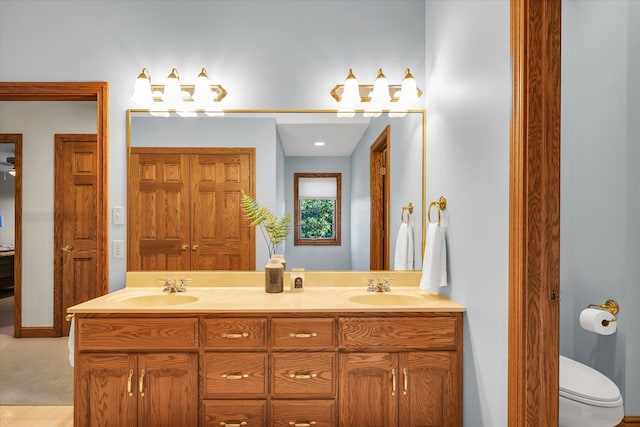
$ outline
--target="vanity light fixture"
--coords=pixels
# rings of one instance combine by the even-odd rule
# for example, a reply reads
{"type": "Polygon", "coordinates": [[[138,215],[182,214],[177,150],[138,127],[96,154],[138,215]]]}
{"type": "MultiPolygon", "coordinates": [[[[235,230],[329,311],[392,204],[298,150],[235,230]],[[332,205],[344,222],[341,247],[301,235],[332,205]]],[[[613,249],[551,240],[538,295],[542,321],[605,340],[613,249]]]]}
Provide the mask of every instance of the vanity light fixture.
{"type": "Polygon", "coordinates": [[[379,117],[384,110],[388,112],[389,117],[404,117],[408,111],[421,98],[422,92],[417,87],[415,79],[407,67],[402,85],[389,85],[388,80],[380,68],[373,85],[363,85],[359,84],[351,68],[343,85],[336,85],[329,93],[338,103],[337,117],[352,117],[359,111],[363,111],[364,117],[379,117]]]}
{"type": "Polygon", "coordinates": [[[211,84],[205,68],[202,69],[196,80],[195,85],[181,84],[178,69],[173,68],[168,76],[164,85],[152,84],[149,69],[143,68],[135,83],[133,96],[131,98],[135,108],[149,110],[152,114],[160,116],[168,116],[171,111],[183,116],[196,116],[198,112],[211,116],[220,116],[225,115],[219,103],[227,95],[227,91],[220,84],[211,84]]]}

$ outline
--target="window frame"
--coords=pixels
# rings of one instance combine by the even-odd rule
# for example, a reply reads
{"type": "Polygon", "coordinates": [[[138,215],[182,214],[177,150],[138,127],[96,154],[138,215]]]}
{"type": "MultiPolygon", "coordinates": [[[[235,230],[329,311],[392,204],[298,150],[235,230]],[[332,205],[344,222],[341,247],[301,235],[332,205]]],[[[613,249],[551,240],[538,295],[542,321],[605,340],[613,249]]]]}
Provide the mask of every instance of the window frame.
{"type": "Polygon", "coordinates": [[[294,173],[294,246],[341,246],[341,207],[342,203],[341,196],[341,173],[294,173]],[[300,234],[300,206],[299,191],[298,187],[300,178],[336,178],[336,204],[335,208],[334,237],[330,239],[310,239],[302,238],[300,234]]]}

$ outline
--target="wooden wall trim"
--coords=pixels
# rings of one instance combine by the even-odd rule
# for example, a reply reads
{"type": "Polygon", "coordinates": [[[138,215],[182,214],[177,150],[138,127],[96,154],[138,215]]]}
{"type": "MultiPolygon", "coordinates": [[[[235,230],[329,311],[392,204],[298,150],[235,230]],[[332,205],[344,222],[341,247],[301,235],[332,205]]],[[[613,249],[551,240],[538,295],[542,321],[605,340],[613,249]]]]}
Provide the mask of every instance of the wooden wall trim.
{"type": "MultiPolygon", "coordinates": [[[[108,208],[109,204],[108,195],[108,178],[109,174],[108,165],[109,146],[108,141],[108,105],[109,101],[108,94],[109,87],[107,82],[0,82],[0,101],[95,101],[97,105],[97,126],[99,163],[101,167],[99,182],[99,209],[97,221],[97,235],[100,240],[98,251],[98,271],[99,285],[98,294],[106,294],[108,290],[108,268],[109,264],[108,237],[108,208]]],[[[48,328],[21,328],[21,317],[18,312],[14,320],[16,329],[14,333],[15,337],[24,336],[49,336],[48,328]],[[21,330],[27,334],[21,334],[21,330]]],[[[21,307],[21,290],[16,288],[15,295],[16,306],[21,307]]],[[[16,250],[16,262],[21,262],[21,258],[16,250]]]]}
{"type": "Polygon", "coordinates": [[[558,426],[559,348],[559,301],[560,137],[560,66],[561,0],[510,0],[513,91],[513,115],[511,125],[510,184],[509,281],[509,327],[508,426],[558,426]]]}
{"type": "Polygon", "coordinates": [[[623,420],[617,427],[629,427],[640,426],[640,416],[625,416],[623,420]]]}

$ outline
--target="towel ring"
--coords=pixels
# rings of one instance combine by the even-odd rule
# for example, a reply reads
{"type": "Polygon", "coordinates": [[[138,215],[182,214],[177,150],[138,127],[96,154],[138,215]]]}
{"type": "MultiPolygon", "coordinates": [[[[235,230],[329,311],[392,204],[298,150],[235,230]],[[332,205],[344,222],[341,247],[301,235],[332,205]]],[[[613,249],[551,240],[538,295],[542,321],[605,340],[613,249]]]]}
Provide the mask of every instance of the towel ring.
{"type": "Polygon", "coordinates": [[[407,213],[406,220],[407,225],[410,221],[411,216],[413,213],[414,207],[412,202],[410,202],[408,206],[403,206],[402,209],[401,216],[401,220],[404,224],[405,220],[405,212],[407,213]]]}
{"type": "Polygon", "coordinates": [[[447,201],[445,197],[441,196],[437,201],[434,201],[430,203],[428,211],[428,222],[431,223],[431,215],[430,217],[431,208],[435,205],[438,210],[438,219],[437,224],[439,225],[441,221],[441,211],[445,209],[447,205],[447,201]]]}

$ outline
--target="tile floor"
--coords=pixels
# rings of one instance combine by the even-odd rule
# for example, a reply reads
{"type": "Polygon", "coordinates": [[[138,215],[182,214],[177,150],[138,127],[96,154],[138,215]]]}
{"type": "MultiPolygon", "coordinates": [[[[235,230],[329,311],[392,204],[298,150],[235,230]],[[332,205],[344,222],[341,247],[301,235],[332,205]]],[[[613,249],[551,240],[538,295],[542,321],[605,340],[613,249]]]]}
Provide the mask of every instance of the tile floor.
{"type": "Polygon", "coordinates": [[[73,427],[73,406],[0,406],[0,427],[73,427]]]}

